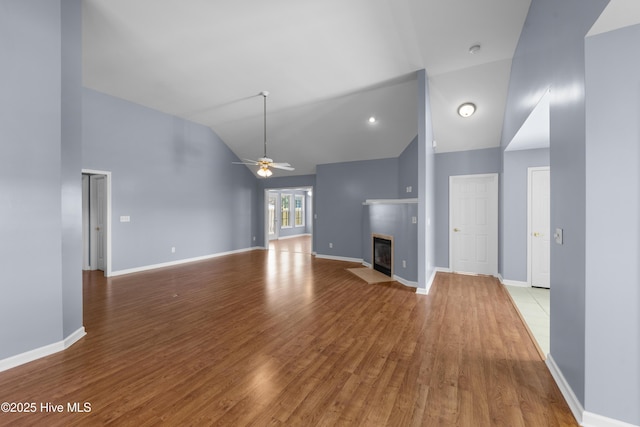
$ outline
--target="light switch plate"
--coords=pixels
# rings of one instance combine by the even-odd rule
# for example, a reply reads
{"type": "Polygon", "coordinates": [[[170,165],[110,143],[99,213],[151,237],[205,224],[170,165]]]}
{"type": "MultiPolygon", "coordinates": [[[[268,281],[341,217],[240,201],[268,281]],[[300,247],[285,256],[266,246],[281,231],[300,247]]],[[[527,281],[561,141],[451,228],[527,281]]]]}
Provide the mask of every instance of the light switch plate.
{"type": "Polygon", "coordinates": [[[562,245],[563,243],[563,229],[559,228],[556,228],[555,231],[554,236],[556,243],[562,245]]]}
{"type": "Polygon", "coordinates": [[[130,222],[130,216],[126,215],[128,216],[120,216],[120,222],[130,222]]]}

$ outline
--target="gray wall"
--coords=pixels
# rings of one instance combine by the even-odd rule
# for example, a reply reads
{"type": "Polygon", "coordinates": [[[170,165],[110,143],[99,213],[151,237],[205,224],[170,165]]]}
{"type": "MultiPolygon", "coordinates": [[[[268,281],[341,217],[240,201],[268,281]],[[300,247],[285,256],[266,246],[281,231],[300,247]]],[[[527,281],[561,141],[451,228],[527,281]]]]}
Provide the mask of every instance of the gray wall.
{"type": "Polygon", "coordinates": [[[585,406],[588,411],[640,426],[640,171],[640,126],[640,58],[637,54],[637,43],[640,38],[640,25],[627,28],[586,39],[586,285],[586,387],[585,406]]]}
{"type": "Polygon", "coordinates": [[[257,178],[245,167],[232,164],[237,158],[216,134],[209,128],[85,88],[83,102],[83,168],[112,172],[112,223],[113,271],[123,270],[253,247],[257,232],[258,189],[257,178]],[[120,215],[130,215],[131,222],[119,223],[120,215]],[[176,252],[171,254],[171,247],[176,247],[176,252]]]}
{"type": "Polygon", "coordinates": [[[363,206],[362,233],[362,246],[363,250],[362,257],[365,262],[372,264],[372,233],[381,234],[393,237],[393,274],[405,280],[417,283],[418,279],[417,247],[418,241],[417,223],[412,223],[412,217],[417,217],[417,203],[404,203],[402,204],[375,204],[363,206]],[[403,266],[403,259],[406,266],[403,266]]]}
{"type": "Polygon", "coordinates": [[[0,38],[0,55],[4,64],[0,69],[0,204],[0,237],[3,243],[0,248],[0,270],[2,274],[0,306],[0,360],[63,340],[66,335],[82,327],[81,295],[76,295],[81,257],[74,260],[73,255],[77,248],[73,240],[81,231],[75,214],[66,211],[77,204],[80,173],[77,159],[70,159],[61,164],[61,155],[77,147],[77,113],[78,44],[66,45],[70,37],[78,36],[79,2],[65,2],[61,13],[61,2],[49,0],[3,1],[0,22],[3,34],[0,38]],[[63,259],[62,248],[73,252],[63,259]],[[62,32],[61,20],[70,27],[62,32]],[[71,73],[62,80],[62,69],[71,73]],[[70,138],[63,145],[61,135],[70,138]]]}
{"type": "Polygon", "coordinates": [[[497,147],[488,149],[474,150],[458,152],[441,153],[435,154],[435,221],[436,225],[435,232],[435,266],[442,268],[449,268],[449,177],[459,175],[497,173],[501,172],[501,150],[497,147]]]}
{"type": "Polygon", "coordinates": [[[399,163],[398,194],[398,198],[417,198],[419,190],[418,169],[419,167],[418,136],[408,145],[398,158],[399,163]],[[411,191],[407,192],[407,187],[411,187],[411,191]]]}
{"type": "Polygon", "coordinates": [[[551,86],[550,123],[551,214],[551,228],[564,228],[564,245],[551,244],[551,355],[579,401],[585,404],[585,286],[585,172],[584,37],[608,2],[599,0],[533,0],[513,60],[501,144],[505,148],[533,109],[537,101],[551,86]]]}
{"type": "Polygon", "coordinates": [[[61,156],[62,250],[63,331],[66,337],[76,331],[83,324],[82,298],[82,188],[80,176],[82,155],[82,63],[81,59],[82,49],[82,0],[66,0],[61,3],[62,55],[62,103],[61,120],[62,125],[61,156]]]}
{"type": "Polygon", "coordinates": [[[385,199],[398,198],[398,158],[388,159],[327,164],[317,166],[315,198],[315,206],[317,217],[314,229],[314,234],[316,245],[316,252],[321,255],[362,259],[362,218],[363,202],[367,199],[385,199]],[[333,247],[328,247],[331,242],[333,247]]]}
{"type": "Polygon", "coordinates": [[[502,269],[501,274],[504,279],[523,282],[527,282],[527,265],[528,249],[527,245],[528,219],[528,167],[549,166],[549,148],[541,149],[514,151],[505,151],[503,161],[503,199],[501,217],[501,261],[502,269]]]}
{"type": "Polygon", "coordinates": [[[436,201],[434,197],[436,184],[435,179],[435,153],[432,147],[433,133],[431,116],[430,93],[426,70],[417,70],[418,90],[418,150],[418,223],[418,288],[429,292],[426,288],[429,280],[435,270],[435,252],[436,244],[435,231],[436,227],[435,214],[435,205],[436,201]]]}

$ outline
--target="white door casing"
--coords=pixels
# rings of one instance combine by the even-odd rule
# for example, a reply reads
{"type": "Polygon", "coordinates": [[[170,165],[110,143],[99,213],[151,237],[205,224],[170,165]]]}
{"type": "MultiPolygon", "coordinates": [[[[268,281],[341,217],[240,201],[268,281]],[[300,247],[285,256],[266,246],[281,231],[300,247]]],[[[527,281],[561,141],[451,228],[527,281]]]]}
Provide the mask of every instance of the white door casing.
{"type": "Polygon", "coordinates": [[[100,211],[100,219],[93,218],[95,212],[89,214],[87,218],[83,214],[83,223],[88,218],[88,224],[83,224],[83,230],[86,230],[92,243],[85,248],[86,251],[90,245],[91,246],[89,259],[90,269],[101,269],[106,277],[110,277],[112,273],[111,246],[111,217],[112,213],[111,204],[111,172],[91,169],[82,169],[82,174],[89,175],[89,191],[91,195],[88,199],[90,204],[94,203],[98,203],[102,206],[98,208],[89,207],[89,211],[100,211]],[[102,237],[100,256],[102,263],[97,262],[98,245],[93,245],[102,237]],[[96,226],[96,221],[101,222],[101,226],[99,225],[102,236],[94,235],[96,226]],[[97,178],[102,178],[99,190],[94,189],[97,178]],[[92,199],[100,192],[99,202],[92,199]]]}
{"type": "Polygon", "coordinates": [[[269,240],[276,240],[279,238],[278,215],[278,197],[277,193],[269,192],[268,194],[267,211],[267,215],[268,237],[269,240]]]}
{"type": "Polygon", "coordinates": [[[528,258],[528,280],[530,286],[550,288],[550,180],[550,167],[536,167],[528,169],[528,258]]]}
{"type": "Polygon", "coordinates": [[[497,276],[498,244],[498,174],[484,174],[478,175],[450,176],[449,205],[449,220],[450,268],[453,272],[490,275],[497,276]]]}

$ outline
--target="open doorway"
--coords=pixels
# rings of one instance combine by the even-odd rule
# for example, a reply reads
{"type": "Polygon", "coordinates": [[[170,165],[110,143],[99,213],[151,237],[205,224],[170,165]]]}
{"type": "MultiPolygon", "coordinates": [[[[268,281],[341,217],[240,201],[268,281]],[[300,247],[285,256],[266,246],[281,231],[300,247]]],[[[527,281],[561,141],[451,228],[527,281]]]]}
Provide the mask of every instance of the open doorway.
{"type": "Polygon", "coordinates": [[[83,224],[82,228],[83,242],[83,270],[102,270],[107,277],[111,275],[111,173],[106,171],[82,170],[82,194],[83,224]]]}
{"type": "Polygon", "coordinates": [[[313,187],[296,187],[294,188],[281,188],[265,189],[264,202],[265,233],[264,238],[266,248],[271,250],[279,247],[292,249],[289,247],[303,248],[305,252],[312,253],[313,219],[313,187]]]}

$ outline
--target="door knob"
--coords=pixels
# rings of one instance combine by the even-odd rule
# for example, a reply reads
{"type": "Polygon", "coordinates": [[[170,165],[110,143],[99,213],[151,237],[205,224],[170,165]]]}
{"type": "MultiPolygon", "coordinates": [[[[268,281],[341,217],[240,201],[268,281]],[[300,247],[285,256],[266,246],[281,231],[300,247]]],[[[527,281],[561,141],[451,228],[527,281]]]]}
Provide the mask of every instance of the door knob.
{"type": "Polygon", "coordinates": [[[533,235],[535,237],[542,237],[543,235],[542,233],[534,232],[533,235]]]}
{"type": "Polygon", "coordinates": [[[455,232],[459,232],[462,231],[458,228],[454,228],[453,231],[455,232]]]}

